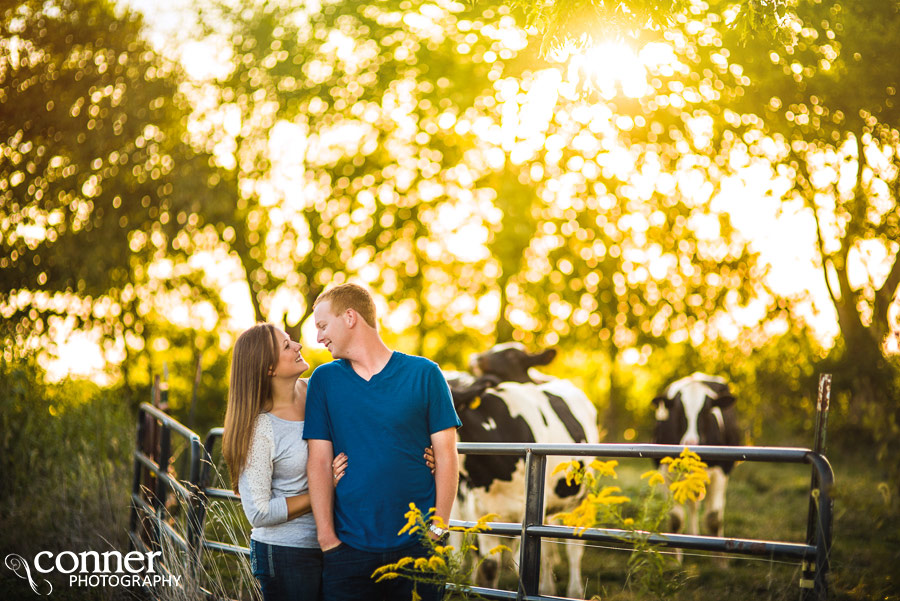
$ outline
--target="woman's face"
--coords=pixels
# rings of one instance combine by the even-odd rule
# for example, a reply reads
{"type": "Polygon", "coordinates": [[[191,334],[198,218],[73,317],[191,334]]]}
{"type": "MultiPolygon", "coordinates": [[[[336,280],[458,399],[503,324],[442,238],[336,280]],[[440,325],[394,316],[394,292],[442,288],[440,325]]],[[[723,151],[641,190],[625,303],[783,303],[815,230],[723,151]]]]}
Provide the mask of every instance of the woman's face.
{"type": "Polygon", "coordinates": [[[310,368],[303,358],[301,354],[302,345],[298,342],[292,341],[286,333],[280,330],[276,329],[275,334],[277,342],[277,356],[276,363],[271,373],[272,377],[297,377],[310,368]]]}

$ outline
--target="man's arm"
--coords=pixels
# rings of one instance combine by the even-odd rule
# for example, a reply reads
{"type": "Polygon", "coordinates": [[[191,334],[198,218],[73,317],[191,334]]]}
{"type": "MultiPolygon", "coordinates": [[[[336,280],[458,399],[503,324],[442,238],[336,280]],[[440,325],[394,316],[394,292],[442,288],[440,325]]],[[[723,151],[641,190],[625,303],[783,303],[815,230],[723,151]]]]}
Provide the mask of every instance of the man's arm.
{"type": "Polygon", "coordinates": [[[341,543],[335,532],[333,512],[334,504],[334,487],[332,470],[333,446],[331,441],[318,439],[308,439],[308,456],[307,471],[309,483],[309,494],[317,530],[318,540],[322,550],[326,551],[337,546],[341,543]]]}
{"type": "Polygon", "coordinates": [[[433,449],[434,449],[436,494],[435,515],[443,520],[444,525],[449,523],[451,509],[457,493],[459,476],[458,457],[456,446],[456,427],[436,432],[430,436],[433,449]]]}

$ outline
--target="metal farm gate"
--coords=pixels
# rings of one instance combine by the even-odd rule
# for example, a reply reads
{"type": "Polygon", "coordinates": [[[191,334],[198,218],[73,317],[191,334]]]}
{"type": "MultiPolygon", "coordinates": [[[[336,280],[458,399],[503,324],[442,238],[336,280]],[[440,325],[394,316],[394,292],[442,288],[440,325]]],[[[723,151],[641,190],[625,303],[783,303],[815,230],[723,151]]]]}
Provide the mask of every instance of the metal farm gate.
{"type": "MultiPolygon", "coordinates": [[[[240,502],[233,491],[210,487],[213,466],[211,451],[223,432],[222,428],[211,429],[202,445],[198,435],[151,404],[143,403],[139,408],[137,446],[135,451],[130,534],[132,547],[142,551],[178,549],[188,556],[195,576],[206,552],[250,556],[248,547],[207,539],[203,534],[209,500],[222,499],[240,502]],[[172,432],[185,439],[187,480],[172,474],[172,432]],[[180,498],[186,511],[181,528],[169,515],[166,502],[170,494],[180,498]]],[[[800,596],[802,601],[827,599],[832,538],[834,473],[823,453],[830,380],[820,383],[815,449],[764,447],[692,447],[704,461],[715,460],[807,464],[812,472],[805,543],[671,534],[650,535],[650,543],[669,548],[709,551],[738,556],[752,556],[792,561],[801,565],[800,596]]],[[[490,534],[520,537],[518,592],[472,587],[472,591],[486,598],[526,601],[558,599],[539,595],[541,539],[548,538],[625,544],[634,534],[624,530],[593,528],[575,533],[575,528],[544,524],[544,488],[547,457],[555,455],[612,458],[655,458],[677,457],[683,446],[640,444],[521,444],[459,443],[459,453],[525,456],[527,473],[526,508],[523,523],[490,523],[490,534]]],[[[215,598],[200,581],[195,588],[202,597],[215,598]]],[[[451,521],[451,525],[471,527],[474,523],[451,521]]]]}

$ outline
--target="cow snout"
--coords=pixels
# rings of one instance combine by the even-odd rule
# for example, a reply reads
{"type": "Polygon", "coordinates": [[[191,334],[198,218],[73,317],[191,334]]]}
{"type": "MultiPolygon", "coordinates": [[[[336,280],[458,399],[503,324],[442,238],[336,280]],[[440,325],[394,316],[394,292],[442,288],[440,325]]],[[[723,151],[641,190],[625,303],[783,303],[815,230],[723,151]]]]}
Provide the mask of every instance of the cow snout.
{"type": "Polygon", "coordinates": [[[686,437],[681,440],[681,445],[691,447],[699,445],[699,440],[695,437],[686,437]]]}

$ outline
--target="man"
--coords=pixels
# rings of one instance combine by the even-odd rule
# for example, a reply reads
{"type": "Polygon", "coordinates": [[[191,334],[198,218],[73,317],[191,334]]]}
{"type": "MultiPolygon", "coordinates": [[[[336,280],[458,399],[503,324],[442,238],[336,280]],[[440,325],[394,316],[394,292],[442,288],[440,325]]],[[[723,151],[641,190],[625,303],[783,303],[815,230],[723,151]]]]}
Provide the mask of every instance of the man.
{"type": "MultiPolygon", "coordinates": [[[[324,601],[375,600],[405,601],[411,598],[412,581],[400,578],[376,584],[370,576],[377,568],[403,557],[425,557],[426,551],[417,535],[399,535],[411,502],[426,513],[431,507],[446,525],[458,487],[458,460],[455,429],[461,425],[454,409],[449,387],[435,362],[388,349],[377,331],[374,300],[365,288],[349,283],[329,289],[315,301],[313,314],[318,333],[317,340],[328,348],[335,360],[316,369],[309,382],[304,433],[309,449],[308,469],[309,487],[319,542],[324,554],[323,587],[324,601]],[[342,451],[349,457],[348,469],[336,488],[332,482],[332,457],[342,451]],[[423,447],[433,446],[435,470],[433,475],[421,456],[423,447]]],[[[442,598],[442,589],[418,585],[417,591],[425,600],[442,598]]],[[[440,539],[445,533],[432,523],[427,535],[440,539]]]]}

